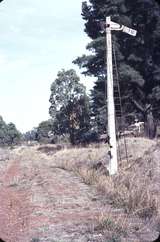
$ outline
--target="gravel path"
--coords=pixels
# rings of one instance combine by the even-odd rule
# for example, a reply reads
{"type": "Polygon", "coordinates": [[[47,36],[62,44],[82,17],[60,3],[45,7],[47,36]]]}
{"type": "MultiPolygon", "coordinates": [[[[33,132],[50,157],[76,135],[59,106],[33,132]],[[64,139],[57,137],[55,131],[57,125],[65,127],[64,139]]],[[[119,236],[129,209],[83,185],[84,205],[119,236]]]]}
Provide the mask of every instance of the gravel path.
{"type": "Polygon", "coordinates": [[[54,163],[47,159],[47,156],[42,155],[31,148],[29,149],[21,148],[11,154],[9,160],[7,160],[3,168],[1,166],[1,177],[0,181],[1,185],[0,194],[0,237],[7,242],[52,241],[60,242],[61,241],[94,241],[94,238],[101,237],[101,235],[90,233],[95,220],[104,209],[101,204],[97,200],[97,196],[95,191],[86,185],[78,178],[66,171],[58,168],[54,168],[54,163]]]}

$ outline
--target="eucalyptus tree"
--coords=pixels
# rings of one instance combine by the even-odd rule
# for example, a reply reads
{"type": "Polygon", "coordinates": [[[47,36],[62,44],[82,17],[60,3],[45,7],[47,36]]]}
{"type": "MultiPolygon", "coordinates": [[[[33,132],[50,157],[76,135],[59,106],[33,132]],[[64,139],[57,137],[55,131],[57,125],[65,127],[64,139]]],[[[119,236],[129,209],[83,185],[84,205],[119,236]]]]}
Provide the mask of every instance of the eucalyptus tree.
{"type": "Polygon", "coordinates": [[[61,135],[65,134],[69,134],[70,140],[72,144],[75,144],[77,139],[80,134],[87,132],[89,125],[89,108],[88,99],[84,85],[80,83],[80,80],[76,73],[74,69],[68,70],[63,70],[58,73],[57,77],[51,86],[51,95],[49,100],[51,104],[49,112],[53,120],[53,127],[55,134],[61,135]]]}

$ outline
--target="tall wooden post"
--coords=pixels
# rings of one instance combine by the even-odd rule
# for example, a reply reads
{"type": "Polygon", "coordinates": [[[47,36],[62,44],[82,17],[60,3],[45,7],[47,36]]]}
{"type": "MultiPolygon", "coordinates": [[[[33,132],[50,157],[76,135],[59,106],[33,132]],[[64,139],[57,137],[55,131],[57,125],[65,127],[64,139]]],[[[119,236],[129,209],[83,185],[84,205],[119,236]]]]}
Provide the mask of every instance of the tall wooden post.
{"type": "Polygon", "coordinates": [[[115,120],[115,114],[114,95],[113,75],[112,56],[112,30],[121,31],[133,36],[136,36],[137,32],[136,30],[127,27],[123,25],[120,25],[112,21],[111,22],[111,17],[107,17],[106,20],[106,44],[107,48],[106,49],[107,69],[107,98],[108,118],[108,134],[109,138],[110,152],[109,151],[110,156],[109,167],[109,171],[110,175],[112,175],[116,174],[118,170],[117,151],[116,133],[115,120]]]}
{"type": "Polygon", "coordinates": [[[109,171],[110,175],[113,175],[117,173],[118,166],[117,161],[117,149],[116,136],[115,117],[115,113],[114,96],[113,79],[113,75],[112,56],[112,45],[111,26],[111,19],[112,18],[108,17],[106,19],[106,43],[107,47],[106,51],[107,67],[107,98],[108,118],[108,132],[110,148],[110,152],[109,171]]]}

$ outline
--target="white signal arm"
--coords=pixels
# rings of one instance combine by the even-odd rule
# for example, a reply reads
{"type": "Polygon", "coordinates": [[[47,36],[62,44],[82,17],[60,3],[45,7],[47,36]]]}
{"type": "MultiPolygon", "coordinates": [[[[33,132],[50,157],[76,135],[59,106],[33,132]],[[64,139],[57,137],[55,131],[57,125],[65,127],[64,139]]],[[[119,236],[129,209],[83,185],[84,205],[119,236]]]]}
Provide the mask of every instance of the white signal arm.
{"type": "Polygon", "coordinates": [[[137,35],[137,31],[133,29],[127,27],[123,25],[122,26],[122,32],[124,32],[130,35],[135,36],[137,35]]]}
{"type": "Polygon", "coordinates": [[[137,32],[136,30],[129,28],[126,26],[118,24],[108,19],[109,18],[111,17],[107,17],[108,21],[107,19],[108,24],[109,25],[105,27],[110,27],[110,31],[111,30],[121,31],[133,36],[136,36],[137,32]]]}

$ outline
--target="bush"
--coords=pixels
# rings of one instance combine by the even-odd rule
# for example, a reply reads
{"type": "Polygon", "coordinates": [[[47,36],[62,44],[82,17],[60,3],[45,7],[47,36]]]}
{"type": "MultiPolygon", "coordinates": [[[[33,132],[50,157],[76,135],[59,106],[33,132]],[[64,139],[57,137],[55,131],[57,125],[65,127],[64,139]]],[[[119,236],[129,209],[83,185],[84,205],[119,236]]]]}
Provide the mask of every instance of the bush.
{"type": "Polygon", "coordinates": [[[90,130],[84,133],[80,133],[78,136],[77,134],[77,143],[83,144],[87,144],[91,143],[98,142],[99,138],[99,136],[97,132],[93,130],[90,130]]]}
{"type": "Polygon", "coordinates": [[[0,115],[0,146],[10,145],[10,146],[18,144],[21,140],[21,136],[20,132],[16,129],[16,126],[12,123],[6,124],[0,115]]]}

